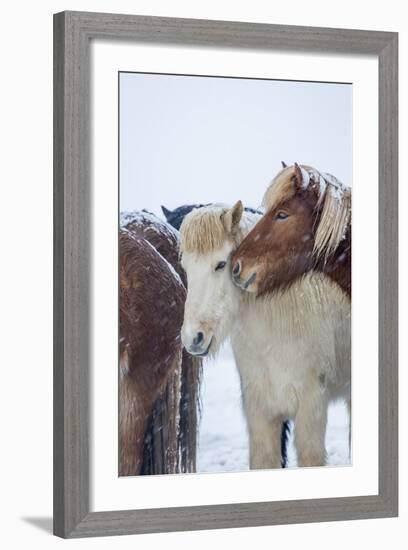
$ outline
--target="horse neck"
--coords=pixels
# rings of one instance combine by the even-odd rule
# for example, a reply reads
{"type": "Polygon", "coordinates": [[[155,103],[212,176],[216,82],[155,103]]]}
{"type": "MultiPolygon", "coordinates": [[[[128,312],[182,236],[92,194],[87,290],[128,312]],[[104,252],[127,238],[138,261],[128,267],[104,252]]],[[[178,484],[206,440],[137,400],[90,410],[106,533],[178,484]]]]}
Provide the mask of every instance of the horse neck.
{"type": "Polygon", "coordinates": [[[240,310],[235,320],[232,332],[232,346],[238,357],[247,357],[249,349],[253,361],[265,361],[269,364],[279,357],[282,350],[288,342],[305,338],[311,329],[310,316],[306,314],[312,309],[309,303],[311,298],[307,281],[313,276],[308,274],[289,288],[272,294],[256,298],[253,294],[242,292],[243,297],[240,301],[240,310]]]}
{"type": "MultiPolygon", "coordinates": [[[[276,346],[280,346],[286,342],[293,340],[311,339],[316,342],[327,329],[334,318],[333,311],[348,311],[349,301],[336,284],[328,277],[315,272],[310,272],[283,290],[279,290],[273,294],[251,299],[254,295],[249,295],[250,299],[243,306],[240,320],[242,332],[248,340],[259,334],[265,338],[265,351],[269,348],[273,340],[276,346]]],[[[259,348],[256,352],[262,352],[259,348]]]]}
{"type": "Polygon", "coordinates": [[[231,280],[231,283],[229,291],[231,293],[232,303],[234,303],[234,308],[230,311],[228,320],[224,325],[222,338],[219,341],[221,345],[234,334],[241,324],[247,313],[249,304],[255,300],[254,296],[248,294],[237,287],[231,280]]]}

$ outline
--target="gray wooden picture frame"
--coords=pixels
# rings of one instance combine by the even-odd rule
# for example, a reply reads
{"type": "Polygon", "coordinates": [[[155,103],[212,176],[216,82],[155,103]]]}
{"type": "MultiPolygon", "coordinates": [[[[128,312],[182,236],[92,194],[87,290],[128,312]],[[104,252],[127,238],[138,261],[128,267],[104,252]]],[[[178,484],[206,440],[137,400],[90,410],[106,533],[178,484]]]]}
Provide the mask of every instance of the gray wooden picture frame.
{"type": "Polygon", "coordinates": [[[78,537],[268,525],[388,517],[396,516],[398,508],[398,450],[397,279],[398,89],[398,33],[199,20],[78,12],[64,12],[54,15],[54,391],[54,534],[63,537],[78,537]],[[90,60],[89,56],[90,40],[96,38],[141,41],[149,43],[222,46],[245,49],[268,49],[347,54],[368,54],[378,57],[379,69],[379,400],[379,495],[338,498],[117,511],[91,512],[89,504],[90,487],[89,458],[89,394],[90,214],[90,111],[89,100],[90,60]]]}

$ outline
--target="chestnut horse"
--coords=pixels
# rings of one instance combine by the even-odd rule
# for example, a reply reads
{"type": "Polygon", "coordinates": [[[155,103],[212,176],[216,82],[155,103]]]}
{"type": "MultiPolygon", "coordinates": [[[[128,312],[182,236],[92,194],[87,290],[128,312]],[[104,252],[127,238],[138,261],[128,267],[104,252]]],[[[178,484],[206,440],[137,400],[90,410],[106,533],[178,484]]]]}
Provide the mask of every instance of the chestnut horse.
{"type": "Polygon", "coordinates": [[[351,295],[351,189],[343,184],[332,175],[320,172],[309,166],[296,164],[289,167],[285,165],[274,179],[264,195],[265,214],[243,241],[234,253],[232,259],[232,275],[237,285],[246,290],[261,295],[270,294],[278,290],[287,288],[306,273],[313,270],[325,274],[339,285],[350,299],[351,295]]]}
{"type": "Polygon", "coordinates": [[[186,216],[181,226],[181,261],[188,277],[188,290],[182,332],[182,341],[187,350],[194,356],[215,355],[226,338],[230,338],[233,352],[240,378],[243,404],[249,434],[250,468],[278,468],[281,464],[281,448],[280,437],[283,420],[289,419],[295,422],[295,444],[299,466],[318,466],[326,463],[325,440],[328,404],[332,399],[343,398],[350,403],[350,303],[342,291],[327,277],[313,272],[301,278],[288,288],[270,296],[260,298],[242,291],[234,285],[230,275],[230,257],[260,217],[243,210],[242,204],[240,200],[232,209],[222,205],[213,205],[194,210],[186,216]]]}
{"type": "Polygon", "coordinates": [[[119,404],[119,475],[188,472],[195,471],[200,373],[200,360],[193,358],[181,349],[180,332],[185,295],[184,274],[178,262],[178,234],[169,226],[151,214],[137,212],[122,216],[122,229],[119,236],[120,244],[120,353],[119,404]]]}

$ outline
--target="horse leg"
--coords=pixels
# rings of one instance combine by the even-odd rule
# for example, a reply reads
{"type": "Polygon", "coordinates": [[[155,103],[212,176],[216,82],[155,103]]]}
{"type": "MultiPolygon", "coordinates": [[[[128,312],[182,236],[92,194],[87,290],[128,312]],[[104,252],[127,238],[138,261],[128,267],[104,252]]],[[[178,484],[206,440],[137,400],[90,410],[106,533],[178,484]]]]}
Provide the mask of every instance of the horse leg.
{"type": "Polygon", "coordinates": [[[143,456],[145,429],[145,424],[137,421],[130,422],[122,421],[119,430],[119,447],[120,451],[119,458],[119,476],[134,476],[140,474],[143,461],[143,456]]]}
{"type": "Polygon", "coordinates": [[[140,396],[137,395],[135,384],[125,375],[120,381],[119,421],[119,476],[130,476],[139,475],[143,460],[144,439],[146,427],[146,416],[145,411],[141,409],[140,402],[140,396]]]}
{"type": "Polygon", "coordinates": [[[297,452],[298,466],[302,467],[306,466],[324,466],[326,463],[325,439],[327,423],[327,419],[328,401],[324,391],[317,385],[305,391],[299,403],[299,407],[295,419],[295,428],[294,441],[297,452]]]}
{"type": "Polygon", "coordinates": [[[291,429],[289,419],[282,422],[280,439],[281,445],[281,468],[288,468],[288,450],[289,438],[291,429]]]}
{"type": "Polygon", "coordinates": [[[170,374],[165,387],[160,389],[156,399],[152,402],[144,440],[143,458],[142,475],[151,474],[175,474],[178,470],[178,442],[179,420],[180,390],[180,361],[181,355],[177,353],[172,365],[170,374]]]}
{"type": "Polygon", "coordinates": [[[262,410],[246,407],[246,415],[249,434],[250,454],[250,469],[272,469],[281,467],[281,443],[282,421],[282,417],[276,417],[271,419],[266,416],[262,410]]]}
{"type": "Polygon", "coordinates": [[[200,385],[202,365],[202,359],[188,354],[185,349],[183,350],[182,357],[180,399],[180,405],[179,407],[180,413],[178,439],[179,457],[179,463],[178,467],[180,472],[196,472],[197,441],[199,418],[199,405],[200,385]]]}

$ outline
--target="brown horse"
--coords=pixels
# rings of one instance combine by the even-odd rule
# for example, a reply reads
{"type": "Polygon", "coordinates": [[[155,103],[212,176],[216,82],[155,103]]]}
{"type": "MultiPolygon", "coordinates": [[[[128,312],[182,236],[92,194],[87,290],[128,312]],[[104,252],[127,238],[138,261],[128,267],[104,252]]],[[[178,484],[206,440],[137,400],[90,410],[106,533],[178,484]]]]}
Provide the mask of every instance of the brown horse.
{"type": "Polygon", "coordinates": [[[232,256],[232,274],[235,283],[242,288],[258,295],[268,294],[287,287],[308,272],[315,271],[323,273],[337,283],[351,299],[351,190],[330,174],[321,173],[309,166],[296,164],[289,167],[283,164],[283,168],[274,179],[264,195],[265,214],[245,238],[232,256]]]}
{"type": "Polygon", "coordinates": [[[201,361],[186,355],[182,350],[180,335],[185,297],[185,287],[177,271],[183,274],[178,262],[178,233],[154,216],[147,213],[133,213],[122,220],[124,227],[120,232],[120,343],[119,448],[119,475],[129,475],[155,473],[195,472],[198,402],[201,361]]]}

